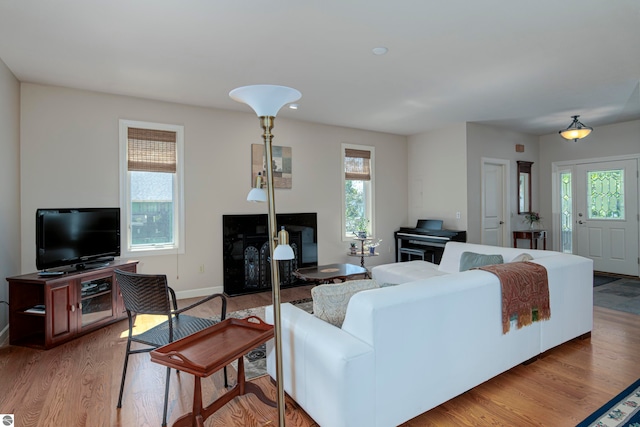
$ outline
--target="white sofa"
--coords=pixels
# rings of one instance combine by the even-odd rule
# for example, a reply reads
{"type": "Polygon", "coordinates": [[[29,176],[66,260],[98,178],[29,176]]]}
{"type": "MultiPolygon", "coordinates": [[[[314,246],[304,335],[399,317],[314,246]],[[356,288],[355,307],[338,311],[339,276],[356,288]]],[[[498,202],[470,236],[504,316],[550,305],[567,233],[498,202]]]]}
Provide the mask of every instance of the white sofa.
{"type": "MultiPolygon", "coordinates": [[[[388,265],[387,276],[381,279],[382,266],[373,268],[373,277],[387,282],[393,272],[397,280],[410,280],[398,285],[359,292],[350,299],[342,328],[338,328],[290,304],[282,304],[282,324],[284,389],[319,425],[326,427],[377,426],[396,426],[557,345],[590,332],[593,318],[592,286],[593,268],[591,259],[550,251],[528,250],[451,242],[446,245],[441,265],[404,263],[388,265]],[[506,263],[525,251],[547,269],[550,298],[551,318],[502,334],[500,282],[494,274],[480,270],[459,271],[460,255],[465,251],[486,254],[501,254],[506,263]],[[422,267],[424,278],[416,280],[422,267]]],[[[267,349],[267,372],[275,378],[273,347],[270,343],[267,349]]],[[[267,308],[267,320],[272,319],[272,307],[267,308]]]]}

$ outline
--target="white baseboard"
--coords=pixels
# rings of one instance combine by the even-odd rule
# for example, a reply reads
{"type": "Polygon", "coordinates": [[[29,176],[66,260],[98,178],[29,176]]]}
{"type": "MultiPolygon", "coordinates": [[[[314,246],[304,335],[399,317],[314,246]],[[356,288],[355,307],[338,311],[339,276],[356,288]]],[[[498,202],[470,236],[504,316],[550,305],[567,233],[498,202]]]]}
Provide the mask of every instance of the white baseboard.
{"type": "Polygon", "coordinates": [[[191,298],[202,297],[217,293],[223,293],[223,286],[218,286],[216,287],[202,288],[184,291],[176,291],[176,298],[180,300],[181,299],[191,298]]]}

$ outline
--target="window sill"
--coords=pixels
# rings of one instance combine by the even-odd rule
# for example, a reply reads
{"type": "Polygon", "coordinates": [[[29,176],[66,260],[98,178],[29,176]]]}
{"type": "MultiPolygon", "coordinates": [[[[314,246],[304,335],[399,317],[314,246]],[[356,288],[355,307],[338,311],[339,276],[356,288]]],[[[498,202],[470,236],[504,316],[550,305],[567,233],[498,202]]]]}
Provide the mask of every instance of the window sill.
{"type": "Polygon", "coordinates": [[[136,250],[132,250],[124,251],[121,255],[121,257],[128,258],[134,258],[152,256],[174,255],[177,254],[184,254],[185,252],[183,248],[169,247],[164,247],[155,249],[149,248],[136,250]]]}

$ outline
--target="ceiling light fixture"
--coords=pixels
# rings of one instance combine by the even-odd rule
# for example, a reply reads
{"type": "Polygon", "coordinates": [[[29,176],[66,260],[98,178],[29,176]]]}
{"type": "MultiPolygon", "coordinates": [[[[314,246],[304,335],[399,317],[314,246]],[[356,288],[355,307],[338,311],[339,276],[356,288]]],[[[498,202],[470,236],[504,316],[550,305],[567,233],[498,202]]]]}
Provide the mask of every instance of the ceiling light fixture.
{"type": "Polygon", "coordinates": [[[586,126],[578,120],[579,115],[574,115],[576,116],[572,116],[573,122],[565,129],[558,132],[564,139],[569,140],[577,141],[589,135],[593,130],[593,128],[586,126]]]}
{"type": "Polygon", "coordinates": [[[383,55],[387,53],[388,51],[389,50],[385,47],[376,47],[372,49],[372,53],[375,55],[383,55]]]}

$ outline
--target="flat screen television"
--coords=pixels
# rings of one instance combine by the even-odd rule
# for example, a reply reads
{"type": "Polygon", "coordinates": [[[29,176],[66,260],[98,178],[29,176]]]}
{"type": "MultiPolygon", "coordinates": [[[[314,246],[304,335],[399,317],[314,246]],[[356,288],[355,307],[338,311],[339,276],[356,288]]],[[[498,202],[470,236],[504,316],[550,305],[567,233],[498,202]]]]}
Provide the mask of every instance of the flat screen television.
{"type": "Polygon", "coordinates": [[[92,262],[108,261],[120,255],[120,208],[79,208],[75,209],[36,209],[36,266],[39,271],[64,266],[73,266],[77,269],[83,269],[90,266],[92,262]]]}

